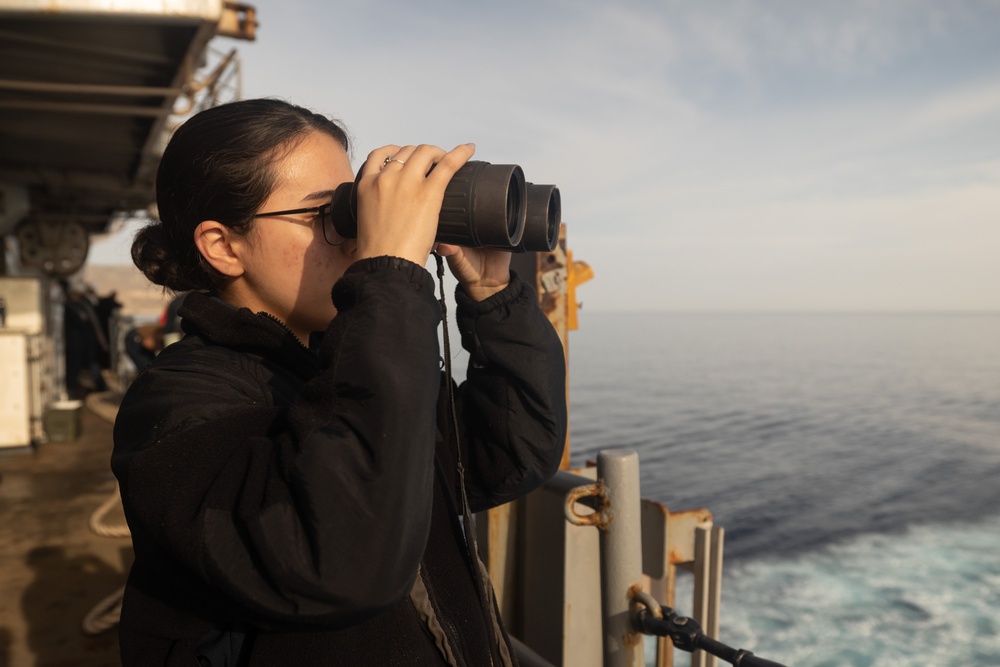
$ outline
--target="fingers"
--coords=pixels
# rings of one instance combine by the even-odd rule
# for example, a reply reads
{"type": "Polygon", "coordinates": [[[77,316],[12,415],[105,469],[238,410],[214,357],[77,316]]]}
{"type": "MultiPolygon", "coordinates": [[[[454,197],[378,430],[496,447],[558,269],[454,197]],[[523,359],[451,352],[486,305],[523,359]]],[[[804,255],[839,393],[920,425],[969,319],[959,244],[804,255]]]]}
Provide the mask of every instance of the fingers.
{"type": "Polygon", "coordinates": [[[370,153],[366,161],[358,189],[359,201],[358,258],[388,255],[403,257],[422,265],[434,244],[439,214],[447,184],[458,170],[474,152],[473,145],[463,145],[447,152],[438,147],[429,145],[409,146],[386,145],[370,153]]]}
{"type": "Polygon", "coordinates": [[[510,281],[510,267],[511,253],[494,248],[464,248],[442,244],[438,244],[438,253],[447,258],[450,269],[464,291],[477,301],[481,301],[506,288],[510,281]]]}
{"type": "Polygon", "coordinates": [[[362,179],[370,180],[376,177],[382,168],[385,160],[395,155],[401,148],[395,145],[386,145],[370,152],[363,166],[362,179]]]}
{"type": "MultiPolygon", "coordinates": [[[[413,156],[418,147],[412,146],[404,146],[398,148],[395,152],[387,154],[383,161],[379,164],[379,170],[384,171],[388,168],[388,173],[397,173],[407,167],[409,162],[409,171],[419,171],[419,169],[414,169],[417,165],[414,160],[413,156]]],[[[440,149],[435,149],[443,155],[444,151],[440,149]]]]}
{"type": "Polygon", "coordinates": [[[448,152],[436,146],[430,145],[408,146],[387,145],[374,150],[369,155],[364,166],[364,176],[371,178],[390,167],[389,173],[398,173],[404,170],[408,173],[418,173],[434,181],[449,181],[456,171],[470,159],[475,151],[475,144],[468,143],[460,145],[448,152]]]}
{"type": "MultiPolygon", "coordinates": [[[[370,180],[376,178],[389,167],[388,174],[400,173],[418,149],[431,149],[420,151],[425,154],[429,152],[436,153],[438,158],[445,153],[442,149],[432,146],[409,146],[387,145],[371,151],[365,163],[364,176],[370,180]]],[[[417,171],[418,162],[414,161],[408,171],[417,171]]]]}
{"type": "Polygon", "coordinates": [[[428,180],[436,183],[443,189],[455,174],[472,156],[475,152],[475,145],[471,143],[467,143],[458,146],[438,158],[435,168],[427,176],[428,180]]]}
{"type": "Polygon", "coordinates": [[[446,188],[455,173],[474,154],[474,145],[465,144],[447,152],[433,145],[408,146],[386,145],[371,152],[365,163],[358,190],[359,206],[357,252],[358,259],[382,255],[404,257],[422,265],[434,244],[440,210],[446,188]]]}
{"type": "Polygon", "coordinates": [[[439,243],[435,245],[434,251],[442,257],[449,257],[454,256],[462,252],[461,247],[454,245],[442,243],[439,243]]]}

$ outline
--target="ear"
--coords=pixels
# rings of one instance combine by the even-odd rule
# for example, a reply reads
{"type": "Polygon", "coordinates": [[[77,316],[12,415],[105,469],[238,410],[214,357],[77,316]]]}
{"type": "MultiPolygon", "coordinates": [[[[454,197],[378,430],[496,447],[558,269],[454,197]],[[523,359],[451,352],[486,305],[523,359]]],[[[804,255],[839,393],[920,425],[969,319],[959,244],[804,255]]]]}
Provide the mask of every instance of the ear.
{"type": "Polygon", "coordinates": [[[232,229],[216,221],[207,220],[200,223],[194,231],[194,243],[205,260],[220,274],[234,278],[245,273],[240,251],[243,247],[242,240],[232,229]]]}

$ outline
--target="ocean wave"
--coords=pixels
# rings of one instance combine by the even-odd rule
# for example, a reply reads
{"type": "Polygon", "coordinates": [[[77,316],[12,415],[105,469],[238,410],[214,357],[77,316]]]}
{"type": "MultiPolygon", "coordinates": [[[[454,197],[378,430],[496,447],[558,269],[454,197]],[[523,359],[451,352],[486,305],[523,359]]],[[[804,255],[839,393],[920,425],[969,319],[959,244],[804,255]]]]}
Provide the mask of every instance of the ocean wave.
{"type": "MultiPolygon", "coordinates": [[[[1000,539],[1000,517],[979,521],[915,526],[893,535],[870,534],[792,557],[771,556],[739,562],[724,571],[720,641],[753,651],[756,655],[797,667],[838,667],[954,665],[1000,665],[1000,558],[996,558],[1000,539]]],[[[691,579],[683,577],[679,580],[676,607],[680,613],[690,613],[691,579]]]]}

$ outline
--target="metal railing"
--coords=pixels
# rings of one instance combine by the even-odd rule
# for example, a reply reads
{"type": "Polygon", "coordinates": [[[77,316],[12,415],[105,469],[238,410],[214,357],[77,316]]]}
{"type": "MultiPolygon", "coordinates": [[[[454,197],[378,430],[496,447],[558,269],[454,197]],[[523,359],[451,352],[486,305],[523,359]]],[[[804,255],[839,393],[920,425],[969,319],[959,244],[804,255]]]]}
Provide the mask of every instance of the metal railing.
{"type": "MultiPolygon", "coordinates": [[[[478,533],[504,619],[510,632],[550,664],[596,667],[606,664],[642,664],[606,662],[604,644],[641,660],[643,639],[633,632],[626,639],[630,590],[637,586],[662,605],[674,605],[678,572],[693,576],[693,598],[683,604],[711,637],[718,632],[724,531],[713,523],[712,513],[705,509],[671,512],[661,503],[639,497],[638,457],[633,451],[613,450],[599,454],[596,467],[557,472],[551,480],[519,502],[493,510],[478,519],[478,533]],[[602,610],[604,597],[612,604],[602,610]]],[[[669,638],[658,639],[655,667],[673,667],[674,647],[669,638]]],[[[715,667],[715,658],[699,650],[691,656],[692,667],[715,667]]]]}

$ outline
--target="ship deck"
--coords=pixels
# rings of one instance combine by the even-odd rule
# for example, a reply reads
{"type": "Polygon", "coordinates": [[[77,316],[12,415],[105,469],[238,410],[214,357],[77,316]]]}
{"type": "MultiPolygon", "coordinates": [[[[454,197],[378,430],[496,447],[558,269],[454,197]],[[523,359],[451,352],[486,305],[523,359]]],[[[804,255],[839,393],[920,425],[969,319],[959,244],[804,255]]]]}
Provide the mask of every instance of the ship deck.
{"type": "MultiPolygon", "coordinates": [[[[102,537],[89,530],[89,517],[117,488],[109,467],[112,444],[112,425],[117,406],[109,393],[88,395],[79,437],[73,442],[52,442],[16,450],[0,450],[0,667],[23,667],[33,665],[49,667],[98,667],[119,665],[116,626],[94,636],[82,630],[83,619],[98,603],[122,586],[132,559],[131,545],[128,537],[102,537]]],[[[111,524],[125,523],[119,505],[110,511],[106,521],[111,524]]]]}

